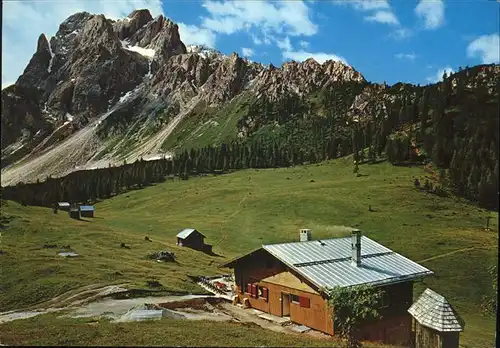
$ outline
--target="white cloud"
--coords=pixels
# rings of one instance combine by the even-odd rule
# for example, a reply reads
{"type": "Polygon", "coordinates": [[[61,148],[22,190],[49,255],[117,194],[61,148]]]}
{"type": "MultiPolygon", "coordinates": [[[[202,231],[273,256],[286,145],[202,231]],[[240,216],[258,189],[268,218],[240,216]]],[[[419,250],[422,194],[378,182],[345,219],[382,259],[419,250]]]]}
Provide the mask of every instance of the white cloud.
{"type": "Polygon", "coordinates": [[[413,35],[413,32],[409,29],[403,28],[399,28],[395,30],[393,31],[395,32],[391,33],[391,37],[398,40],[402,39],[407,38],[413,35]]]}
{"type": "Polygon", "coordinates": [[[338,1],[334,1],[334,4],[341,5],[348,5],[352,6],[356,10],[361,12],[365,12],[368,14],[364,17],[366,21],[375,22],[392,25],[399,25],[399,20],[393,12],[388,0],[342,0],[338,1]]]}
{"type": "Polygon", "coordinates": [[[390,11],[378,11],[373,15],[365,17],[365,20],[373,22],[376,22],[384,24],[395,25],[399,25],[399,22],[395,15],[390,11]]]}
{"type": "Polygon", "coordinates": [[[403,60],[407,60],[414,61],[416,57],[417,56],[413,53],[399,53],[394,56],[398,59],[403,60]]]}
{"type": "Polygon", "coordinates": [[[24,69],[36,50],[37,40],[40,34],[44,33],[49,37],[56,33],[61,22],[74,13],[82,11],[99,14],[103,14],[108,18],[121,18],[126,16],[136,9],[149,9],[153,17],[163,13],[161,0],[137,0],[103,1],[70,0],[60,1],[53,0],[37,1],[20,1],[3,1],[2,26],[2,88],[7,84],[15,82],[24,69]]]}
{"type": "Polygon", "coordinates": [[[300,41],[299,44],[302,48],[307,49],[309,45],[309,43],[305,41],[300,41]]]}
{"type": "Polygon", "coordinates": [[[339,5],[349,5],[353,6],[356,10],[364,11],[377,10],[387,9],[391,8],[387,0],[337,0],[333,3],[339,5]]]}
{"type": "Polygon", "coordinates": [[[179,34],[184,44],[189,45],[201,45],[206,46],[211,48],[215,48],[216,36],[213,32],[209,30],[204,28],[200,28],[195,25],[189,25],[182,23],[178,23],[179,29],[179,34]]]}
{"type": "Polygon", "coordinates": [[[244,30],[248,31],[253,27],[267,36],[274,34],[281,34],[293,36],[310,36],[316,34],[318,30],[317,25],[313,23],[310,17],[310,8],[302,1],[292,1],[274,2],[262,0],[252,1],[217,1],[205,0],[203,6],[209,13],[209,17],[203,18],[203,27],[218,33],[229,34],[244,30]]]}
{"type": "Polygon", "coordinates": [[[485,35],[481,36],[470,42],[467,48],[467,56],[471,58],[475,58],[479,57],[483,64],[498,63],[500,62],[500,38],[499,34],[493,34],[489,35],[485,35]]]}
{"type": "Polygon", "coordinates": [[[414,10],[417,16],[424,20],[424,28],[432,30],[432,29],[436,29],[443,25],[445,20],[444,6],[444,2],[441,0],[421,0],[414,10]]]}
{"type": "Polygon", "coordinates": [[[358,1],[353,1],[355,8],[363,10],[373,10],[390,9],[390,6],[387,0],[356,0],[358,1]]]}
{"type": "Polygon", "coordinates": [[[250,48],[243,47],[241,50],[242,50],[242,55],[245,57],[252,57],[250,56],[254,55],[254,50],[250,48]]]}
{"type": "Polygon", "coordinates": [[[256,36],[255,35],[251,35],[251,38],[254,44],[256,45],[260,45],[264,42],[256,36]]]}
{"type": "Polygon", "coordinates": [[[395,28],[394,32],[389,36],[395,39],[402,39],[411,36],[411,31],[402,27],[388,0],[336,0],[332,2],[337,5],[347,5],[364,14],[364,21],[383,24],[391,26],[395,28]]]}
{"type": "Polygon", "coordinates": [[[321,64],[329,60],[339,61],[347,65],[348,65],[347,61],[342,57],[331,53],[317,52],[313,53],[304,51],[304,50],[298,51],[286,51],[282,52],[283,59],[289,59],[301,62],[307,60],[308,58],[312,58],[321,64]]]}
{"type": "Polygon", "coordinates": [[[286,37],[286,38],[280,41],[281,40],[276,40],[276,43],[278,47],[279,48],[283,51],[292,51],[293,48],[290,41],[289,37],[286,37]]]}
{"type": "Polygon", "coordinates": [[[448,76],[452,73],[454,73],[454,70],[450,67],[448,65],[448,67],[441,69],[440,68],[434,76],[427,77],[427,81],[431,83],[436,83],[442,81],[443,73],[444,75],[445,71],[448,76]]]}

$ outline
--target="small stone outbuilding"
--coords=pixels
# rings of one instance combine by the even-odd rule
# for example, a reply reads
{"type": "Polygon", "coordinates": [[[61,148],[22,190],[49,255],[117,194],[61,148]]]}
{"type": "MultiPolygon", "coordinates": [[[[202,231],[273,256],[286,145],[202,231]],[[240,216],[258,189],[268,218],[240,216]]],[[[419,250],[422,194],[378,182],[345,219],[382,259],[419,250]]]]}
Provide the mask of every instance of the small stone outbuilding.
{"type": "Polygon", "coordinates": [[[418,299],[407,311],[414,317],[415,333],[415,348],[459,348],[459,335],[465,326],[464,322],[445,298],[441,295],[428,288],[427,288],[418,299]]]}

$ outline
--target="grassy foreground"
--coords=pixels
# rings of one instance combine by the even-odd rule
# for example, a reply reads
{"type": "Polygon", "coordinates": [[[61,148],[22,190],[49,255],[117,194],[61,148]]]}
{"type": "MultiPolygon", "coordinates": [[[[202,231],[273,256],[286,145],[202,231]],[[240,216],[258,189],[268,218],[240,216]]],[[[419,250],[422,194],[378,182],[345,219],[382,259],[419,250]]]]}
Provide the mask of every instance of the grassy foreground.
{"type": "MultiPolygon", "coordinates": [[[[202,346],[225,347],[274,347],[278,346],[297,347],[327,347],[338,348],[343,347],[342,343],[336,339],[312,337],[306,334],[287,334],[279,333],[262,328],[256,324],[250,323],[243,324],[231,322],[197,321],[166,319],[159,321],[154,321],[127,323],[114,323],[104,320],[99,322],[94,319],[59,319],[54,313],[29,319],[16,321],[0,326],[0,342],[15,345],[81,346],[85,345],[100,346],[164,346],[181,346],[198,347],[202,346]]],[[[364,347],[371,348],[390,348],[390,346],[367,342],[364,347]]]]}
{"type": "MultiPolygon", "coordinates": [[[[386,163],[360,166],[361,178],[352,175],[352,160],[340,159],[322,164],[283,169],[247,170],[217,177],[193,178],[187,181],[171,181],[152,187],[127,193],[97,204],[96,218],[73,222],[63,211],[54,216],[50,209],[22,206],[12,202],[4,202],[2,209],[3,219],[9,219],[8,228],[1,231],[0,247],[6,254],[0,256],[0,311],[29,306],[49,299],[67,291],[91,284],[127,284],[131,287],[145,287],[148,280],[157,280],[169,291],[201,292],[199,288],[187,275],[210,275],[222,272],[216,267],[226,259],[242,254],[263,244],[298,240],[298,229],[312,228],[313,237],[322,239],[344,235],[338,225],[357,227],[366,235],[433,270],[437,274],[415,285],[415,298],[427,287],[441,293],[451,302],[466,321],[465,331],[461,334],[461,346],[466,347],[491,347],[494,339],[495,320],[493,316],[481,316],[479,308],[483,295],[492,295],[492,280],[486,268],[497,263],[498,214],[489,212],[453,198],[443,198],[418,191],[412,186],[414,177],[425,178],[423,168],[394,167],[386,163]],[[206,242],[214,245],[214,252],[222,256],[212,256],[175,246],[175,234],[185,227],[195,227],[208,237],[206,242]],[[143,258],[149,253],[164,249],[172,250],[177,256],[177,263],[157,263],[143,258]],[[65,260],[56,254],[64,244],[69,246],[82,257],[65,260]],[[486,216],[492,216],[490,233],[484,230],[486,216]],[[44,248],[44,244],[54,244],[59,248],[44,248]],[[123,241],[131,249],[119,248],[123,241]],[[147,234],[152,242],[143,240],[147,234]]],[[[20,339],[34,337],[29,325],[43,317],[0,325],[0,332],[16,328],[20,339]]],[[[145,335],[151,339],[156,335],[145,332],[159,323],[141,324],[145,335]]],[[[84,327],[89,324],[71,321],[63,325],[84,327]]],[[[101,344],[102,340],[87,338],[87,344],[101,344]]],[[[191,323],[185,329],[191,332],[195,324],[191,323]]]]}
{"type": "Polygon", "coordinates": [[[31,345],[70,346],[74,345],[115,346],[187,346],[195,347],[204,346],[226,347],[233,346],[285,346],[308,347],[319,346],[342,347],[332,340],[318,339],[306,336],[281,334],[264,329],[256,325],[244,325],[237,323],[164,319],[160,321],[155,321],[128,323],[111,323],[103,320],[98,323],[92,319],[59,319],[54,315],[45,315],[35,318],[15,321],[1,326],[0,337],[0,342],[16,345],[31,345]]]}

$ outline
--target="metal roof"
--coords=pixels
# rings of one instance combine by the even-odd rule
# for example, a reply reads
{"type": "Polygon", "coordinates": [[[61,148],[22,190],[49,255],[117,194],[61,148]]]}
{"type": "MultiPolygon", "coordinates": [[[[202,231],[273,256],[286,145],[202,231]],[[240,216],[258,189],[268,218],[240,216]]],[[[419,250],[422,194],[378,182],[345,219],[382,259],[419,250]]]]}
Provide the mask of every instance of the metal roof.
{"type": "Polygon", "coordinates": [[[195,229],[189,228],[187,228],[178,233],[177,236],[178,238],[185,239],[194,232],[196,231],[197,232],[204,237],[205,237],[204,235],[199,232],[195,229]]]}
{"type": "Polygon", "coordinates": [[[58,202],[58,205],[61,206],[70,206],[70,203],[68,202],[58,202]]]}
{"type": "Polygon", "coordinates": [[[264,249],[301,275],[320,288],[332,288],[336,286],[351,286],[365,284],[380,285],[401,282],[432,274],[433,272],[365,236],[361,236],[361,266],[351,264],[351,237],[322,240],[266,245],[262,245],[264,249]]]}
{"type": "Polygon", "coordinates": [[[82,206],[84,205],[80,206],[80,211],[93,211],[95,210],[94,206],[82,206]]]}
{"type": "Polygon", "coordinates": [[[441,295],[428,288],[427,288],[418,299],[407,311],[422,325],[441,332],[458,332],[463,331],[464,322],[445,298],[441,295]]]}

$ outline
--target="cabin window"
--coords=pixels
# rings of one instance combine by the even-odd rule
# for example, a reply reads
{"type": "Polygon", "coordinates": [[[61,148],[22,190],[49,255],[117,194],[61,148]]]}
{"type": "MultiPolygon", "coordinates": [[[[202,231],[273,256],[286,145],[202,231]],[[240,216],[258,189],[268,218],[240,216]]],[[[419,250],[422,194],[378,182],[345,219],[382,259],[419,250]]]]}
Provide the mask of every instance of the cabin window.
{"type": "Polygon", "coordinates": [[[299,297],[300,308],[301,307],[306,308],[310,308],[310,299],[306,297],[301,297],[303,296],[299,297]]]}
{"type": "Polygon", "coordinates": [[[251,296],[254,298],[258,298],[258,286],[256,284],[252,284],[251,287],[251,296]]]}
{"type": "Polygon", "coordinates": [[[300,296],[291,294],[290,299],[291,297],[291,302],[295,304],[299,304],[301,308],[310,308],[310,299],[307,297],[300,296]]]}
{"type": "Polygon", "coordinates": [[[252,295],[253,294],[252,289],[252,285],[254,284],[254,280],[251,278],[247,278],[249,279],[243,279],[242,282],[242,289],[244,292],[244,293],[252,295]]]}
{"type": "Polygon", "coordinates": [[[267,303],[268,299],[268,289],[264,287],[260,286],[258,288],[258,297],[264,299],[267,303]]]}

